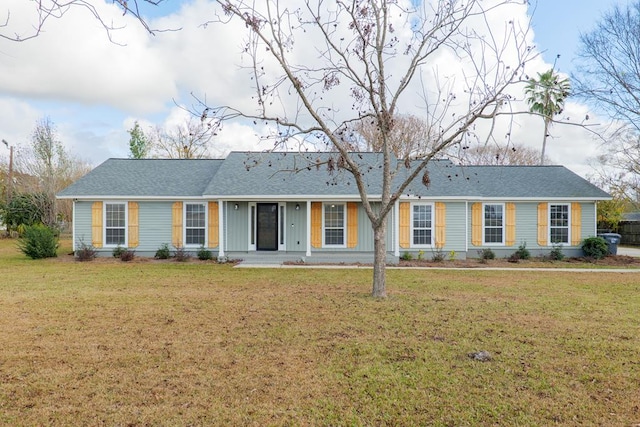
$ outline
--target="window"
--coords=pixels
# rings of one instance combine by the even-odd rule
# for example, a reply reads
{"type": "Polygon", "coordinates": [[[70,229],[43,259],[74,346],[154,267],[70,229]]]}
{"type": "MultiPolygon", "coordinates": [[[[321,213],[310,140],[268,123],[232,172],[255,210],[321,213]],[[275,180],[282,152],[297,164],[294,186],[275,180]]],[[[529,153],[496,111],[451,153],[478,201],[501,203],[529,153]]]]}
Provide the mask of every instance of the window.
{"type": "Polygon", "coordinates": [[[549,222],[550,230],[549,228],[550,240],[552,244],[562,243],[569,244],[569,205],[564,204],[560,205],[552,205],[549,206],[549,216],[550,214],[549,222]]]}
{"type": "Polygon", "coordinates": [[[345,204],[324,204],[324,245],[329,246],[345,246],[345,204]]]}
{"type": "Polygon", "coordinates": [[[432,244],[432,206],[424,204],[414,204],[412,207],[412,246],[426,246],[432,244]]]}
{"type": "Polygon", "coordinates": [[[185,204],[185,245],[196,245],[201,246],[205,245],[205,237],[206,217],[205,204],[185,204]]]}
{"type": "Polygon", "coordinates": [[[500,204],[484,204],[484,243],[491,244],[500,244],[504,243],[504,205],[500,204]]]}
{"type": "Polygon", "coordinates": [[[126,233],[126,205],[123,203],[105,203],[105,245],[110,246],[125,245],[126,243],[125,239],[126,233]]]}

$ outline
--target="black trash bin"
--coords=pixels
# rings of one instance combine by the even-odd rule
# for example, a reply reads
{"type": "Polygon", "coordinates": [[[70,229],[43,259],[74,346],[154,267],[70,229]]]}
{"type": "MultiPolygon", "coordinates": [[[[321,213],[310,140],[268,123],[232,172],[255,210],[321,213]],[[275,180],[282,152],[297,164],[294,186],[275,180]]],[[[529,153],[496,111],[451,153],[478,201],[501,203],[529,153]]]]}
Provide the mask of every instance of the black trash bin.
{"type": "Polygon", "coordinates": [[[609,249],[609,253],[613,255],[617,255],[617,249],[621,239],[621,235],[616,233],[601,233],[603,234],[598,234],[598,237],[600,237],[604,238],[607,243],[608,249],[609,249]]]}

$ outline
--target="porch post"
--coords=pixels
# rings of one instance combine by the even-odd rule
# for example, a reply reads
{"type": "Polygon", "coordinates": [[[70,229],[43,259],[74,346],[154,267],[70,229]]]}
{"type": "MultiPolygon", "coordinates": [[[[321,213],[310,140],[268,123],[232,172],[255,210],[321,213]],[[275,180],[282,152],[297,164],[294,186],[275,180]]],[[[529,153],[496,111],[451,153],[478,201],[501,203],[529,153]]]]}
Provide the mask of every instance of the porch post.
{"type": "Polygon", "coordinates": [[[224,210],[223,206],[227,203],[219,199],[218,205],[219,229],[219,250],[218,257],[225,257],[224,249],[225,243],[225,234],[224,232],[225,228],[224,221],[225,223],[224,210]]]}
{"type": "Polygon", "coordinates": [[[394,237],[393,241],[394,247],[394,256],[398,257],[400,256],[399,237],[399,199],[394,203],[393,214],[393,223],[394,237]]]}
{"type": "Polygon", "coordinates": [[[311,201],[307,199],[306,206],[306,228],[307,232],[306,251],[306,256],[311,256],[311,201]]]}

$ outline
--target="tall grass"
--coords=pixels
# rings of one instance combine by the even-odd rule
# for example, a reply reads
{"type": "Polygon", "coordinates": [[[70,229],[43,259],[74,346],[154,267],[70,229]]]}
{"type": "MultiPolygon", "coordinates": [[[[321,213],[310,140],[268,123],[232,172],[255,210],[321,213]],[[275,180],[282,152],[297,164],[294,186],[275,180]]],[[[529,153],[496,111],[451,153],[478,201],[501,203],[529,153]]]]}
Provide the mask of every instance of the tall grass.
{"type": "Polygon", "coordinates": [[[396,270],[388,272],[389,299],[381,301],[370,299],[370,270],[235,269],[228,265],[105,260],[79,264],[67,258],[30,261],[4,240],[0,243],[0,425],[565,425],[631,425],[639,422],[640,279],[638,274],[574,274],[561,272],[435,271],[396,270]],[[470,359],[467,354],[482,350],[490,352],[493,360],[483,363],[470,359]]]}

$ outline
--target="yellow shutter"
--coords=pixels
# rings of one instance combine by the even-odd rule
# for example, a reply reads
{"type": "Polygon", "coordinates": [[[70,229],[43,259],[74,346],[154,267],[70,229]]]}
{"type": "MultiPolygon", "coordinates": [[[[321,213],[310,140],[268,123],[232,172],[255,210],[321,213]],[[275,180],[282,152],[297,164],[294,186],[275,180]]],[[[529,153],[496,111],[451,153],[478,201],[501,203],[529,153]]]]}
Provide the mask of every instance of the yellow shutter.
{"type": "Polygon", "coordinates": [[[571,203],[571,243],[573,246],[577,246],[582,242],[581,235],[581,203],[571,203]]]}
{"type": "Polygon", "coordinates": [[[411,239],[410,238],[410,202],[400,202],[399,205],[399,246],[402,248],[409,248],[411,239]]]}
{"type": "Polygon", "coordinates": [[[440,249],[444,247],[446,242],[446,207],[445,203],[440,202],[436,202],[435,205],[435,244],[436,248],[440,249]]]}
{"type": "Polygon", "coordinates": [[[482,203],[472,203],[472,215],[471,219],[472,237],[472,245],[477,246],[482,246],[482,215],[483,217],[482,208],[482,203]]]}
{"type": "Polygon", "coordinates": [[[318,202],[311,202],[311,245],[316,248],[322,248],[322,203],[318,202]]]}
{"type": "Polygon", "coordinates": [[[94,202],[92,205],[92,240],[91,244],[96,248],[102,248],[103,244],[103,202],[94,202]]]}
{"type": "Polygon", "coordinates": [[[175,202],[172,207],[172,245],[177,248],[183,247],[183,202],[175,202]]]}
{"type": "Polygon", "coordinates": [[[347,205],[347,248],[356,248],[358,241],[358,207],[357,203],[349,202],[347,205]]]}
{"type": "Polygon", "coordinates": [[[128,248],[136,248],[139,244],[139,207],[137,202],[128,202],[128,248]]]}
{"type": "Polygon", "coordinates": [[[209,201],[208,206],[208,245],[211,249],[219,246],[219,216],[218,203],[209,201]]]}
{"type": "Polygon", "coordinates": [[[506,246],[514,246],[515,242],[516,228],[516,208],[514,203],[506,203],[505,207],[506,211],[506,237],[505,242],[506,246]]]}
{"type": "Polygon", "coordinates": [[[541,246],[548,246],[548,203],[538,203],[538,244],[541,246]]]}

